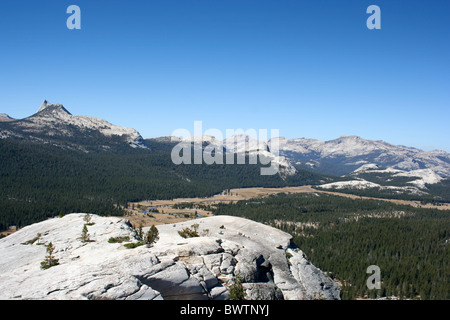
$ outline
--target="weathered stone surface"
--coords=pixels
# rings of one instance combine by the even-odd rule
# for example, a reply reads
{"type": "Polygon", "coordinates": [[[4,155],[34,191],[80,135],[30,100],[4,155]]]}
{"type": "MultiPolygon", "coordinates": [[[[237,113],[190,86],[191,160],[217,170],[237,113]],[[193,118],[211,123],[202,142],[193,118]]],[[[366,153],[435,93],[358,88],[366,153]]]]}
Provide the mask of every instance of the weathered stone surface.
{"type": "Polygon", "coordinates": [[[293,256],[289,259],[291,263],[291,271],[294,278],[303,285],[307,299],[317,299],[321,298],[329,300],[330,299],[334,299],[340,295],[340,289],[332,279],[327,276],[309,262],[303,252],[298,249],[288,249],[287,251],[293,256]]]}
{"type": "Polygon", "coordinates": [[[243,286],[246,293],[246,297],[250,300],[283,300],[283,294],[279,288],[272,282],[268,283],[244,283],[243,286]]]}
{"type": "Polygon", "coordinates": [[[124,218],[92,216],[93,225],[87,226],[91,242],[84,243],[80,240],[85,214],[72,214],[52,219],[28,226],[5,238],[0,240],[0,299],[213,299],[222,300],[228,298],[228,288],[237,274],[243,276],[247,299],[308,299],[318,295],[328,299],[339,299],[340,288],[319,270],[309,263],[301,251],[290,247],[291,236],[277,229],[245,219],[227,216],[209,217],[181,223],[158,226],[160,239],[152,247],[142,246],[131,249],[124,248],[124,243],[108,243],[109,238],[128,237],[128,242],[138,242],[138,236],[133,227],[124,218]],[[43,271],[40,266],[46,255],[46,246],[50,241],[55,248],[54,257],[59,260],[59,264],[43,271]],[[177,232],[191,226],[198,223],[198,233],[205,236],[184,239],[177,232]]]}

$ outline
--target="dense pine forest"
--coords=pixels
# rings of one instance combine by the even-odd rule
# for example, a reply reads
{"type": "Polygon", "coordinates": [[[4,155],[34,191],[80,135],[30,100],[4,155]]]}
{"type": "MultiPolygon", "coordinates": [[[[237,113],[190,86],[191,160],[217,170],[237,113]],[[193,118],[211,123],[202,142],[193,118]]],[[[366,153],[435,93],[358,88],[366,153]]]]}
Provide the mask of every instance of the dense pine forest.
{"type": "Polygon", "coordinates": [[[325,179],[331,180],[320,175],[303,171],[284,179],[278,175],[268,176],[260,176],[260,165],[174,165],[169,155],[173,144],[147,140],[150,150],[134,149],[129,147],[108,152],[104,151],[82,152],[29,141],[11,140],[0,140],[0,232],[12,225],[20,227],[58,215],[75,212],[87,212],[103,215],[123,215],[121,207],[126,206],[127,202],[184,197],[211,196],[229,188],[258,186],[275,187],[294,185],[314,184],[325,179]]]}
{"type": "Polygon", "coordinates": [[[423,209],[397,205],[383,201],[351,199],[317,193],[318,194],[284,194],[239,202],[235,204],[219,204],[215,210],[215,214],[235,215],[266,223],[279,228],[293,235],[293,240],[305,253],[314,265],[327,272],[333,278],[342,284],[342,299],[388,297],[394,296],[404,299],[450,299],[450,260],[449,256],[450,234],[450,211],[423,209]],[[371,275],[366,273],[369,265],[376,265],[380,267],[382,284],[380,289],[369,290],[366,285],[367,278],[371,275]]]}

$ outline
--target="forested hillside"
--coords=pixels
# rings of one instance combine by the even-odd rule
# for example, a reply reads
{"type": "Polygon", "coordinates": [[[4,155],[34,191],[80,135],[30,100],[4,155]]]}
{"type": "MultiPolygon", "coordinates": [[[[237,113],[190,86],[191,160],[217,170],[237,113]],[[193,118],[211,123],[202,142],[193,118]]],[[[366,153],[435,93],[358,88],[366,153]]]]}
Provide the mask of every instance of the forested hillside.
{"type": "Polygon", "coordinates": [[[87,212],[103,215],[123,215],[120,206],[125,206],[130,201],[177,198],[182,197],[210,196],[229,188],[257,186],[274,187],[293,185],[315,184],[329,179],[317,174],[301,171],[284,179],[278,175],[268,176],[260,176],[260,165],[174,165],[169,155],[173,144],[147,140],[151,150],[127,148],[127,152],[121,151],[99,151],[85,152],[33,142],[8,139],[0,141],[0,231],[11,225],[24,226],[62,213],[87,212]]]}
{"type": "Polygon", "coordinates": [[[323,194],[298,194],[288,195],[280,195],[255,199],[228,205],[219,204],[214,214],[235,215],[276,226],[293,235],[294,242],[302,249],[314,265],[325,271],[330,271],[330,276],[342,283],[342,299],[354,299],[358,297],[377,297],[394,296],[402,298],[423,299],[450,299],[450,260],[448,251],[450,239],[450,211],[423,209],[397,205],[383,201],[351,199],[323,194]],[[380,290],[369,290],[366,285],[366,280],[370,275],[365,272],[370,265],[380,266],[382,285],[380,290]]]}

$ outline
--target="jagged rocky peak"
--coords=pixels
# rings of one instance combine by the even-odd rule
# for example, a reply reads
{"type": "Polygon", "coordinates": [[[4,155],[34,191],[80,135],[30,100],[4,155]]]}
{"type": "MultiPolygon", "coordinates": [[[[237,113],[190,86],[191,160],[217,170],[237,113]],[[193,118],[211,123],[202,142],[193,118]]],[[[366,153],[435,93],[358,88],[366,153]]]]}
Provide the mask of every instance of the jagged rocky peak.
{"type": "Polygon", "coordinates": [[[44,100],[40,107],[39,108],[37,112],[39,112],[43,110],[48,107],[49,104],[47,100],[44,100]]]}
{"type": "Polygon", "coordinates": [[[61,104],[54,104],[50,103],[46,100],[45,99],[39,108],[36,114],[38,114],[44,111],[47,111],[47,113],[53,112],[54,111],[66,113],[66,114],[71,115],[71,113],[61,104]]]}

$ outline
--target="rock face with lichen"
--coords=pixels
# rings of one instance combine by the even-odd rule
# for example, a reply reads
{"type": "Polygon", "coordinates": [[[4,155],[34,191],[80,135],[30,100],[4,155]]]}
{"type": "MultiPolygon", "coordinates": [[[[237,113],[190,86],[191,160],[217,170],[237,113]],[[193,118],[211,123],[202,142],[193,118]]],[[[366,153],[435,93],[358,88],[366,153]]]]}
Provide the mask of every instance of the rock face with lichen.
{"type": "Polygon", "coordinates": [[[0,240],[0,299],[173,299],[196,300],[208,299],[219,300],[228,299],[228,289],[237,274],[241,276],[247,299],[282,299],[293,300],[319,297],[327,299],[340,299],[340,289],[337,284],[309,262],[301,250],[292,246],[290,235],[277,229],[246,219],[228,216],[216,216],[180,223],[157,226],[160,238],[150,246],[142,245],[127,249],[126,243],[138,244],[140,240],[136,230],[127,220],[115,217],[103,217],[92,215],[91,223],[87,227],[90,241],[84,242],[80,238],[85,223],[85,214],[78,213],[48,220],[28,226],[0,240]],[[54,248],[53,255],[60,264],[44,270],[40,266],[46,255],[46,246],[51,242],[54,248]],[[198,237],[183,238],[178,232],[187,229],[197,231],[198,237]]]}

